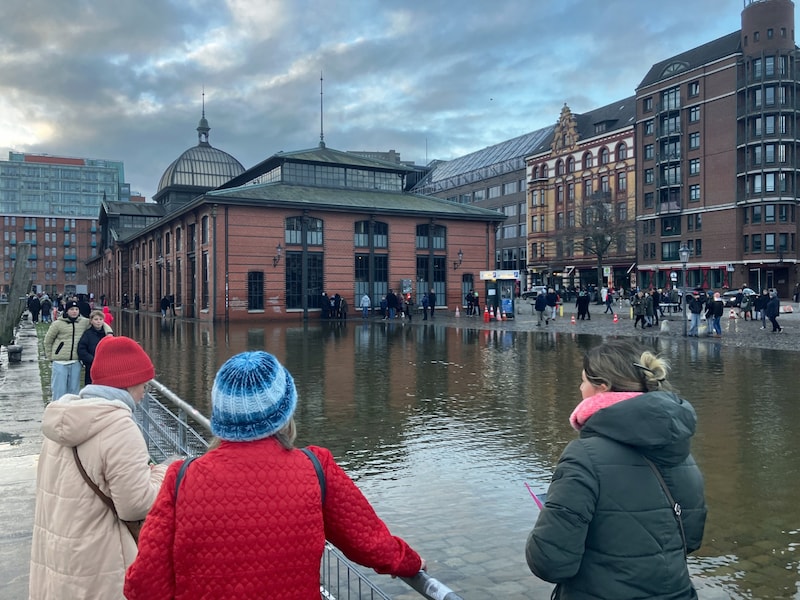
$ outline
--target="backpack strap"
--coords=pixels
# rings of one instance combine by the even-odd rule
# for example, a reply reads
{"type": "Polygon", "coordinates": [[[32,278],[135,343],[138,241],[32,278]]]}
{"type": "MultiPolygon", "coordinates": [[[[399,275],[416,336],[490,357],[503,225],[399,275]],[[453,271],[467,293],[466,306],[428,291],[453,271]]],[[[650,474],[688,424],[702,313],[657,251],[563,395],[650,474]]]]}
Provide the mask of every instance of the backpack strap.
{"type": "Polygon", "coordinates": [[[179,470],[176,478],[175,487],[175,494],[174,492],[175,500],[175,504],[177,504],[178,493],[180,485],[191,462],[198,457],[192,457],[185,459],[179,470]]]}
{"type": "Polygon", "coordinates": [[[313,465],[320,485],[322,503],[324,506],[326,497],[326,482],[325,475],[318,457],[308,448],[301,448],[300,450],[309,458],[313,465]]]}

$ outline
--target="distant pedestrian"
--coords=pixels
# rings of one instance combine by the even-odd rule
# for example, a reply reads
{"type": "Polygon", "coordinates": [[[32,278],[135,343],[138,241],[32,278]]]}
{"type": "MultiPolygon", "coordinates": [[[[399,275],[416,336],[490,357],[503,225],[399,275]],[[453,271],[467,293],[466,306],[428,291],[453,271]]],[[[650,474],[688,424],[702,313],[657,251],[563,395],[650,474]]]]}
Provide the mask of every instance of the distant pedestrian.
{"type": "Polygon", "coordinates": [[[576,301],[577,314],[579,320],[591,319],[589,312],[590,299],[590,295],[586,290],[582,288],[578,293],[576,301]]]}
{"type": "MultiPolygon", "coordinates": [[[[104,312],[99,310],[94,310],[90,315],[90,326],[82,335],[78,343],[77,350],[78,356],[84,367],[84,386],[92,384],[91,371],[97,346],[102,339],[108,335],[113,335],[113,329],[104,320],[104,312]]],[[[105,305],[104,310],[109,309],[105,305]]]]}
{"type": "Polygon", "coordinates": [[[168,298],[165,294],[161,299],[160,303],[160,307],[162,318],[166,318],[168,309],[169,309],[169,300],[168,298]]]}
{"type": "Polygon", "coordinates": [[[381,316],[383,320],[386,320],[388,316],[388,303],[386,295],[382,295],[380,302],[380,306],[381,316]]]}
{"type": "Polygon", "coordinates": [[[31,314],[31,318],[33,323],[37,323],[39,319],[39,315],[41,310],[41,303],[39,298],[36,294],[32,293],[29,297],[27,303],[27,307],[31,314]]]}
{"type": "Polygon", "coordinates": [[[138,312],[140,308],[140,295],[137,293],[135,293],[134,298],[134,310],[138,312]]]}
{"type": "Polygon", "coordinates": [[[174,294],[170,294],[169,297],[169,306],[173,317],[176,316],[175,305],[175,298],[174,294]]]}
{"type": "Polygon", "coordinates": [[[362,318],[367,319],[369,315],[369,310],[371,306],[371,301],[369,295],[365,293],[361,298],[360,303],[360,307],[362,310],[362,318]]]}
{"type": "Polygon", "coordinates": [[[604,314],[611,312],[613,315],[613,290],[610,288],[606,290],[605,297],[603,298],[605,305],[605,309],[604,314]]]}
{"type": "MultiPolygon", "coordinates": [[[[102,309],[102,313],[104,318],[104,322],[108,325],[111,326],[114,320],[114,318],[110,311],[109,307],[105,304],[102,309]]],[[[91,314],[90,317],[91,319],[91,314]]]]}
{"type": "Polygon", "coordinates": [[[413,317],[413,304],[410,292],[405,297],[403,301],[403,306],[406,318],[411,322],[413,317]]]}
{"type": "Polygon", "coordinates": [[[722,332],[721,327],[721,318],[724,312],[724,304],[721,299],[721,296],[719,292],[714,292],[712,300],[709,301],[706,316],[710,324],[710,329],[713,333],[713,337],[721,337],[722,332]]]}
{"type": "Polygon", "coordinates": [[[429,304],[430,312],[430,318],[433,319],[434,317],[434,313],[437,301],[437,297],[434,289],[431,288],[428,295],[429,304]]]}
{"type": "Polygon", "coordinates": [[[422,300],[423,316],[423,320],[428,320],[428,311],[430,303],[429,302],[429,298],[428,294],[424,294],[422,300]]]}
{"type": "Polygon", "coordinates": [[[696,292],[688,296],[688,303],[687,307],[689,310],[691,321],[690,327],[688,332],[688,336],[693,337],[698,337],[699,333],[699,327],[703,308],[703,304],[696,292]]]}
{"type": "Polygon", "coordinates": [[[770,298],[767,288],[764,288],[761,293],[756,299],[754,303],[754,307],[758,314],[758,318],[761,320],[761,328],[762,330],[766,329],[766,308],[770,298]]]}
{"type": "Polygon", "coordinates": [[[782,332],[783,328],[778,324],[777,319],[780,313],[780,302],[776,290],[772,289],[769,292],[769,299],[765,308],[765,314],[772,324],[772,332],[782,332]]]}
{"type": "Polygon", "coordinates": [[[52,309],[53,307],[52,302],[47,294],[44,294],[41,299],[41,317],[43,322],[48,323],[52,322],[52,309]]]}
{"type": "Polygon", "coordinates": [[[549,318],[545,319],[545,312],[548,308],[547,303],[546,293],[541,292],[536,295],[534,307],[538,317],[537,326],[541,326],[543,322],[547,325],[549,324],[549,318]]]}
{"type": "Polygon", "coordinates": [[[557,309],[559,297],[555,291],[553,287],[549,288],[546,294],[546,304],[550,313],[546,320],[548,325],[550,319],[555,320],[556,318],[557,309]]]}
{"type": "Polygon", "coordinates": [[[81,376],[82,366],[79,360],[78,351],[78,344],[83,334],[90,326],[90,321],[80,315],[80,310],[77,301],[70,301],[66,303],[64,314],[49,326],[43,344],[46,358],[52,361],[51,370],[51,397],[54,402],[68,393],[77,394],[81,387],[81,376]]]}
{"type": "Polygon", "coordinates": [[[388,318],[393,319],[396,317],[399,306],[399,301],[397,296],[391,288],[389,290],[386,296],[388,311],[388,318]]]}
{"type": "Polygon", "coordinates": [[[631,300],[631,304],[635,320],[634,323],[634,328],[636,328],[640,322],[642,330],[647,326],[646,319],[646,301],[644,296],[644,292],[640,290],[636,294],[631,300]]]}

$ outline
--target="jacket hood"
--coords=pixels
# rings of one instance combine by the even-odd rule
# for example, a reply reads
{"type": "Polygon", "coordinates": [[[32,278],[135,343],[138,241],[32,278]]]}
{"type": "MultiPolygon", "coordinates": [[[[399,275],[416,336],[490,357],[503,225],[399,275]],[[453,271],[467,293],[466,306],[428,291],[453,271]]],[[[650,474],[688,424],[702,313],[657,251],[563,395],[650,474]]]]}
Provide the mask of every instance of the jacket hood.
{"type": "Polygon", "coordinates": [[[121,400],[114,400],[96,397],[90,398],[83,398],[76,395],[69,394],[56,401],[49,404],[45,409],[42,420],[42,429],[44,436],[60,445],[70,447],[78,446],[112,424],[122,419],[132,419],[132,410],[121,400]]]}
{"type": "Polygon", "coordinates": [[[696,429],[697,416],[694,409],[689,402],[670,392],[648,392],[617,403],[597,411],[586,422],[581,430],[581,437],[602,436],[637,448],[642,454],[661,464],[679,464],[690,454],[690,443],[696,429]]]}

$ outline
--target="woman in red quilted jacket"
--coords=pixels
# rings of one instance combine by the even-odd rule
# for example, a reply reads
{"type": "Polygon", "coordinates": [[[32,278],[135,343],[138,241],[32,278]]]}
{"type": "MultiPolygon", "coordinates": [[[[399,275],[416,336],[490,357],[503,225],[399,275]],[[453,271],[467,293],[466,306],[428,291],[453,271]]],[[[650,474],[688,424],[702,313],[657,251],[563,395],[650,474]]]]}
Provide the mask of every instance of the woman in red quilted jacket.
{"type": "Polygon", "coordinates": [[[216,375],[212,390],[212,432],[221,440],[218,446],[190,464],[176,489],[179,463],[171,466],[140,535],[138,557],[127,573],[124,592],[127,599],[136,600],[223,598],[228,600],[257,598],[319,600],[319,569],[326,537],[353,561],[386,574],[409,577],[426,568],[424,560],[403,540],[392,535],[358,488],[324,448],[310,447],[324,474],[325,497],[311,458],[293,447],[295,432],[293,416],[297,402],[296,388],[289,372],[270,354],[260,351],[240,353],[227,361],[216,375]]]}

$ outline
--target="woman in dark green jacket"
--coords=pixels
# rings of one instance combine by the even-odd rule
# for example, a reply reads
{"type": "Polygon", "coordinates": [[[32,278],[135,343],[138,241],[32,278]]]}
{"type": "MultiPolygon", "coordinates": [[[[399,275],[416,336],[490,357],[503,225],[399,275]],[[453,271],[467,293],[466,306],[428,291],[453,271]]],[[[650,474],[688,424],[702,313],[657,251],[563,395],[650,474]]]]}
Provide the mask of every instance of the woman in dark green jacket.
{"type": "Polygon", "coordinates": [[[690,452],[690,441],[695,432],[696,414],[692,406],[669,390],[666,363],[634,342],[615,339],[592,349],[585,356],[580,389],[583,399],[570,416],[571,425],[580,432],[580,438],[569,443],[558,461],[544,506],[526,544],[526,559],[534,575],[557,584],[552,598],[571,600],[697,599],[684,555],[701,547],[706,514],[703,478],[690,452]],[[652,466],[656,467],[673,499],[683,508],[679,520],[652,466]]]}

